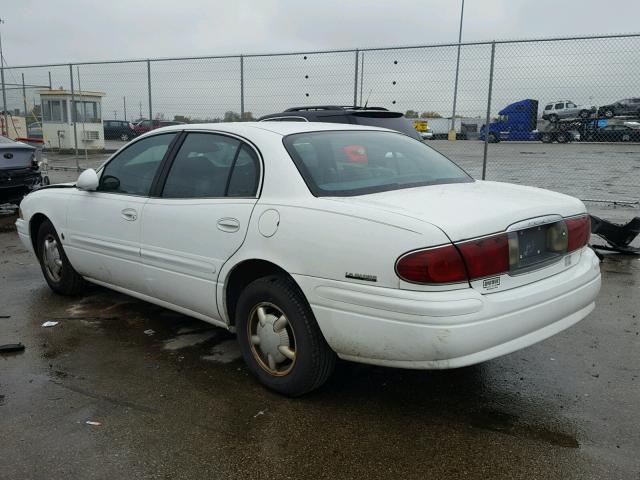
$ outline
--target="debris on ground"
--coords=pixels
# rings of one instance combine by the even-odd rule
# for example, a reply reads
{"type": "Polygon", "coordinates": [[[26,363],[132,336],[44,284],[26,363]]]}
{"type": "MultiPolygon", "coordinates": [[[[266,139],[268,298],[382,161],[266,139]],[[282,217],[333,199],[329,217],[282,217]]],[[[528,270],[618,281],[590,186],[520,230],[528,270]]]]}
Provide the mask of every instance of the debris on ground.
{"type": "Polygon", "coordinates": [[[253,417],[253,418],[257,418],[258,416],[263,415],[266,413],[267,409],[263,410],[261,410],[256,413],[253,417]]]}
{"type": "Polygon", "coordinates": [[[45,321],[42,325],[42,327],[51,327],[55,326],[59,324],[59,322],[55,321],[45,321]]]}
{"type": "Polygon", "coordinates": [[[12,317],[9,315],[0,315],[0,319],[7,319],[12,317]]]}
{"type": "Polygon", "coordinates": [[[0,345],[0,353],[19,352],[23,351],[25,350],[25,346],[21,343],[17,343],[15,344],[8,344],[0,345]]]}
{"type": "Polygon", "coordinates": [[[591,233],[598,235],[605,240],[608,244],[607,246],[599,245],[594,245],[594,247],[603,250],[615,251],[628,254],[640,254],[640,248],[629,246],[640,232],[640,217],[635,217],[630,221],[625,224],[619,224],[608,221],[595,216],[591,214],[591,233]]]}
{"type": "Polygon", "coordinates": [[[152,329],[148,329],[143,332],[143,333],[149,336],[151,336],[155,334],[156,332],[152,329]]]}
{"type": "Polygon", "coordinates": [[[85,424],[93,426],[102,426],[102,423],[97,421],[93,421],[87,420],[85,423],[85,424]]]}

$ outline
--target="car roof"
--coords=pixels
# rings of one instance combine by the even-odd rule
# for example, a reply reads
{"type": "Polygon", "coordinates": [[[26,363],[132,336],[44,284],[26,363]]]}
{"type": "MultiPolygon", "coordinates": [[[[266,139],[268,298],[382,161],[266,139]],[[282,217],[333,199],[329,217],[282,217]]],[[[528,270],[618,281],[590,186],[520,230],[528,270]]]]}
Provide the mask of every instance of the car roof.
{"type": "Polygon", "coordinates": [[[180,125],[175,125],[161,128],[151,131],[156,133],[187,129],[192,130],[201,130],[220,131],[230,133],[235,133],[241,135],[250,135],[251,131],[259,130],[266,131],[282,136],[298,133],[321,131],[389,131],[402,134],[399,132],[384,128],[361,125],[315,122],[294,122],[281,121],[277,122],[229,122],[180,125]]]}

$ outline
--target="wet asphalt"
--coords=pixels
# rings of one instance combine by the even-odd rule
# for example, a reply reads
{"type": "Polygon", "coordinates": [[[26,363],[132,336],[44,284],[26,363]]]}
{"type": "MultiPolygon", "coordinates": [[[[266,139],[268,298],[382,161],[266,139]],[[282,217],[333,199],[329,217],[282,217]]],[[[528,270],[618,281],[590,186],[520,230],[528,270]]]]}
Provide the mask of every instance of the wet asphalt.
{"type": "Polygon", "coordinates": [[[23,249],[14,230],[0,232],[0,344],[21,342],[27,347],[23,353],[0,354],[0,479],[198,478],[346,478],[634,479],[640,479],[640,259],[609,254],[602,263],[603,287],[594,313],[571,329],[525,350],[476,366],[448,371],[407,371],[340,362],[330,381],[321,389],[300,399],[287,399],[266,390],[254,381],[241,361],[234,337],[221,329],[99,287],[90,287],[82,297],[55,296],[46,286],[36,260],[23,249]],[[41,327],[44,321],[60,322],[54,327],[41,327]]]}

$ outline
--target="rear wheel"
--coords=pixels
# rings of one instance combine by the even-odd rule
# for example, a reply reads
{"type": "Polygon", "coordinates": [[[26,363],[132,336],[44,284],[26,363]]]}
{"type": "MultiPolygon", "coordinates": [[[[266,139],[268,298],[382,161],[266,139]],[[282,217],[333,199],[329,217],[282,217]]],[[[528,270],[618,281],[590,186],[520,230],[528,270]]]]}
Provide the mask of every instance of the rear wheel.
{"type": "Polygon", "coordinates": [[[566,132],[559,132],[556,137],[556,141],[559,143],[566,143],[568,142],[570,138],[568,133],[566,132]]]}
{"type": "Polygon", "coordinates": [[[488,136],[488,142],[491,143],[497,143],[498,141],[498,139],[495,133],[489,133],[488,136]]]}
{"type": "Polygon", "coordinates": [[[73,269],[65,253],[61,242],[55,229],[49,220],[45,220],[40,226],[37,237],[37,251],[38,257],[45,279],[52,290],[57,293],[65,295],[72,295],[80,293],[85,286],[85,282],[81,276],[73,269]]]}
{"type": "Polygon", "coordinates": [[[553,138],[552,134],[546,132],[542,134],[540,138],[543,143],[551,143],[553,142],[553,138]]]}
{"type": "Polygon", "coordinates": [[[606,118],[611,118],[614,116],[614,112],[612,109],[608,108],[606,109],[605,109],[603,113],[606,118]]]}
{"type": "Polygon", "coordinates": [[[130,136],[128,134],[124,133],[120,135],[120,140],[124,141],[128,141],[130,138],[130,136]]]}
{"type": "Polygon", "coordinates": [[[590,111],[586,110],[581,110],[579,114],[580,118],[585,119],[589,118],[590,114],[590,111]]]}
{"type": "Polygon", "coordinates": [[[559,119],[557,114],[550,114],[548,117],[549,122],[554,123],[558,121],[558,119],[559,119]]]}
{"type": "Polygon", "coordinates": [[[248,285],[239,297],[236,309],[236,328],[239,342],[244,359],[249,369],[263,385],[280,393],[291,396],[298,396],[320,387],[332,373],[335,363],[335,355],[324,339],[311,310],[302,293],[294,282],[285,275],[272,275],[256,280],[248,285]]]}
{"type": "Polygon", "coordinates": [[[622,141],[627,142],[631,140],[631,138],[630,134],[623,134],[622,137],[622,141]]]}

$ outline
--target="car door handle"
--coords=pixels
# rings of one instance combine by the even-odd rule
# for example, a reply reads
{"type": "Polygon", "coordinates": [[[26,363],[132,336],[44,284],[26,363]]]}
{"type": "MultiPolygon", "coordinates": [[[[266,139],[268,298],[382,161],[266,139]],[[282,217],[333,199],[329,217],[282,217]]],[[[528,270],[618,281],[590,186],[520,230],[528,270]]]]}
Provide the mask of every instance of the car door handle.
{"type": "Polygon", "coordinates": [[[240,224],[238,220],[234,218],[223,218],[218,220],[217,225],[218,229],[224,232],[231,233],[238,231],[240,227],[240,224]]]}
{"type": "Polygon", "coordinates": [[[137,211],[131,208],[126,208],[121,211],[122,217],[123,218],[128,221],[133,221],[137,220],[137,211]]]}

